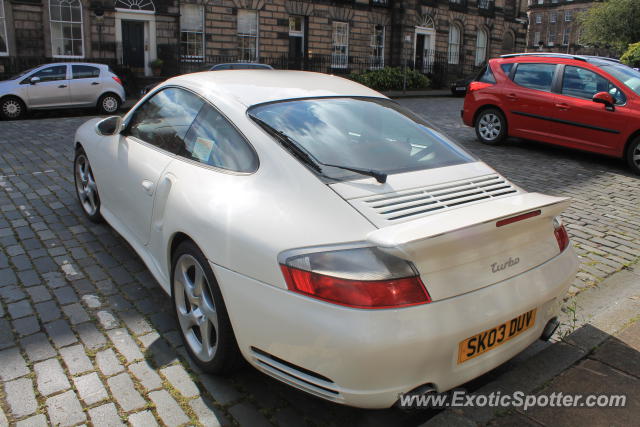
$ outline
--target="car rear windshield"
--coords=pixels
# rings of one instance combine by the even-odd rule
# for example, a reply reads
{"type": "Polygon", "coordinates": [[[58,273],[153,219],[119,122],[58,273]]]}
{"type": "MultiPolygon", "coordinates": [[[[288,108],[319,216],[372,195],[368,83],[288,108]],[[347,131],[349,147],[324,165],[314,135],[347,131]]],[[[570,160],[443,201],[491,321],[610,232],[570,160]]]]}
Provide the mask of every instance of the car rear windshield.
{"type": "Polygon", "coordinates": [[[600,65],[600,68],[607,72],[620,81],[637,94],[640,95],[640,72],[622,64],[612,63],[610,64],[600,65]]]}
{"type": "MultiPolygon", "coordinates": [[[[267,125],[296,145],[320,164],[372,170],[388,174],[435,168],[472,162],[474,158],[445,137],[432,129],[424,120],[389,99],[341,97],[337,98],[313,98],[261,104],[250,108],[249,115],[267,125]]],[[[343,180],[363,177],[342,169],[331,167],[322,167],[322,174],[332,179],[343,180]]]]}

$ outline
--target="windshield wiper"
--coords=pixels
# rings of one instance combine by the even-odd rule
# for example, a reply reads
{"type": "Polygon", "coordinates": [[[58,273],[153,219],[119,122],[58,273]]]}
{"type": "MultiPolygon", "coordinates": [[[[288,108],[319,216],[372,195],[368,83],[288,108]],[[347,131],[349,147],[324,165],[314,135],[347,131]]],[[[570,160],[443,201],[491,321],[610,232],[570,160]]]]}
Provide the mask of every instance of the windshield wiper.
{"type": "Polygon", "coordinates": [[[332,167],[346,170],[369,176],[374,177],[378,182],[383,184],[386,183],[387,175],[386,173],[374,170],[368,169],[338,165],[320,163],[324,166],[332,167]]]}
{"type": "Polygon", "coordinates": [[[354,167],[338,165],[328,164],[319,161],[315,159],[297,144],[293,139],[283,132],[274,128],[264,121],[250,114],[251,118],[270,134],[274,136],[283,143],[283,146],[294,155],[317,171],[322,172],[322,166],[328,167],[332,167],[350,171],[363,175],[374,177],[378,182],[383,184],[386,183],[387,174],[379,171],[354,167]]]}

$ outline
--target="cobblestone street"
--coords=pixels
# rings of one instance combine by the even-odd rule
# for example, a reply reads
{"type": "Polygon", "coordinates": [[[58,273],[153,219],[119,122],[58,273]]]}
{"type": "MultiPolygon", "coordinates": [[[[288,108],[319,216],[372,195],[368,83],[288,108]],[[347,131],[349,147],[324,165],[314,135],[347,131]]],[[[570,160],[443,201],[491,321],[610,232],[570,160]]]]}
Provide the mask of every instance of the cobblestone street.
{"type": "MultiPolygon", "coordinates": [[[[365,411],[325,402],[282,384],[248,367],[228,379],[203,374],[190,363],[177,332],[170,298],[165,295],[133,250],[107,225],[96,226],[85,219],[74,195],[72,168],[74,131],[90,116],[70,117],[52,117],[0,123],[0,425],[76,425],[87,423],[99,426],[127,424],[138,426],[168,425],[283,425],[416,425],[432,416],[431,412],[365,411]]],[[[563,217],[581,259],[581,269],[570,292],[575,294],[640,259],[640,178],[629,173],[623,161],[522,141],[512,141],[500,147],[483,146],[475,140],[474,130],[463,126],[459,117],[462,98],[419,98],[400,101],[525,190],[572,197],[573,204],[563,217]]]]}

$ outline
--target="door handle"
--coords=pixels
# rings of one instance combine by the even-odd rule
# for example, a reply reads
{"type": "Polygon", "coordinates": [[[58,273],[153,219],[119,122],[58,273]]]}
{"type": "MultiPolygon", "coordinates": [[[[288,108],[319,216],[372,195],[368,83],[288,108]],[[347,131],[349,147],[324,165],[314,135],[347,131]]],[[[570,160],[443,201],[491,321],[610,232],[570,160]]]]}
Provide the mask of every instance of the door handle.
{"type": "Polygon", "coordinates": [[[68,86],[63,84],[61,85],[59,85],[58,88],[65,88],[68,86]]]}
{"type": "Polygon", "coordinates": [[[97,82],[92,82],[91,85],[98,85],[101,83],[97,82]]]}
{"type": "Polygon", "coordinates": [[[146,193],[147,193],[150,195],[152,195],[154,190],[154,186],[152,181],[148,180],[144,179],[141,184],[146,193]]]}
{"type": "Polygon", "coordinates": [[[516,101],[518,99],[516,95],[514,94],[509,94],[505,97],[511,101],[516,101]]]}
{"type": "Polygon", "coordinates": [[[556,103],[555,106],[561,110],[565,111],[570,109],[569,105],[565,103],[556,103]]]}

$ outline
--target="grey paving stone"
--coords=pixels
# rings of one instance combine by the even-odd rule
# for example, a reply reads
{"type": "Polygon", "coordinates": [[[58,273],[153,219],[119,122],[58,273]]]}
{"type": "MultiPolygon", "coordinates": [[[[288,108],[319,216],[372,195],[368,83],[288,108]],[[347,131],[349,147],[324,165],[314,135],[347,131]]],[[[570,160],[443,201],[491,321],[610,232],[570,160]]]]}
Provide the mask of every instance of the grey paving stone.
{"type": "Polygon", "coordinates": [[[38,285],[42,282],[40,278],[36,271],[31,270],[22,271],[18,274],[19,280],[23,286],[28,287],[38,285]]]}
{"type": "Polygon", "coordinates": [[[107,342],[105,336],[91,323],[87,322],[74,326],[77,332],[80,337],[80,339],[86,347],[92,350],[95,350],[104,346],[107,342]]]}
{"type": "Polygon", "coordinates": [[[33,314],[33,308],[28,300],[23,300],[18,302],[7,304],[7,310],[12,318],[15,319],[27,316],[33,314]]]}
{"type": "Polygon", "coordinates": [[[89,410],[89,415],[94,427],[113,427],[120,426],[124,425],[120,417],[114,404],[112,403],[108,403],[101,406],[96,407],[89,410]]]}
{"type": "Polygon", "coordinates": [[[60,305],[65,305],[79,301],[76,294],[71,286],[64,286],[53,290],[53,292],[60,305]]]}
{"type": "Polygon", "coordinates": [[[0,287],[0,298],[5,304],[9,304],[22,299],[26,298],[27,295],[24,293],[22,289],[14,285],[7,285],[9,286],[0,287]]]}
{"type": "Polygon", "coordinates": [[[119,314],[119,316],[124,322],[128,328],[132,331],[134,335],[141,335],[146,334],[152,331],[151,327],[141,314],[135,311],[126,311],[119,314]]]}
{"type": "Polygon", "coordinates": [[[131,379],[127,373],[122,373],[108,379],[107,382],[113,396],[125,412],[136,410],[144,407],[146,403],[142,396],[137,392],[131,379]]]}
{"type": "Polygon", "coordinates": [[[142,385],[142,386],[148,390],[158,389],[162,387],[162,380],[155,370],[150,367],[146,361],[139,361],[141,362],[134,363],[128,366],[128,368],[142,385]]]}
{"type": "Polygon", "coordinates": [[[165,390],[150,392],[149,397],[155,405],[160,419],[169,427],[176,427],[188,422],[190,420],[170,394],[165,390]]]}
{"type": "Polygon", "coordinates": [[[70,388],[69,382],[60,364],[57,359],[48,359],[48,360],[36,363],[34,366],[36,377],[37,386],[40,393],[45,396],[70,388]]]}
{"type": "Polygon", "coordinates": [[[60,348],[78,342],[77,338],[69,326],[66,320],[60,319],[53,322],[49,323],[45,325],[45,329],[51,339],[56,347],[60,348]]]}
{"type": "Polygon", "coordinates": [[[13,347],[0,351],[0,369],[0,380],[7,381],[20,377],[29,373],[29,369],[28,369],[24,359],[17,348],[13,347]]]}
{"type": "Polygon", "coordinates": [[[147,356],[151,355],[156,365],[160,367],[171,364],[178,360],[176,350],[170,347],[156,332],[154,332],[138,337],[147,351],[147,356]]]}
{"type": "Polygon", "coordinates": [[[155,418],[151,412],[147,410],[133,414],[128,417],[128,421],[132,427],[150,427],[159,426],[155,418]]]}
{"type": "Polygon", "coordinates": [[[241,426],[245,425],[255,427],[266,427],[271,426],[271,424],[262,413],[260,413],[256,407],[248,402],[242,402],[232,406],[229,410],[230,414],[234,417],[241,426]]]}
{"type": "Polygon", "coordinates": [[[49,426],[46,416],[43,414],[38,414],[23,420],[17,422],[15,427],[45,427],[49,426]]]}
{"type": "Polygon", "coordinates": [[[52,301],[48,301],[36,304],[35,305],[36,310],[42,322],[46,323],[47,322],[60,318],[61,314],[60,310],[55,302],[51,300],[52,301]]]}
{"type": "Polygon", "coordinates": [[[12,269],[8,268],[2,268],[4,269],[0,269],[0,287],[3,287],[9,285],[18,283],[17,282],[17,278],[15,274],[12,269]]]}
{"type": "Polygon", "coordinates": [[[181,395],[188,398],[198,396],[200,392],[197,386],[182,366],[178,364],[161,369],[160,372],[181,395]]]}
{"type": "Polygon", "coordinates": [[[72,389],[68,391],[49,398],[46,401],[49,418],[52,424],[58,426],[71,426],[86,421],[86,416],[82,409],[80,403],[72,389]]]}
{"type": "Polygon", "coordinates": [[[20,343],[31,362],[35,362],[51,358],[56,356],[56,352],[49,342],[46,335],[43,333],[39,333],[22,339],[21,338],[20,343]]]}
{"type": "Polygon", "coordinates": [[[101,351],[96,354],[96,361],[101,372],[106,376],[110,376],[123,371],[124,369],[122,365],[121,365],[112,349],[108,349],[101,351]]]}
{"type": "Polygon", "coordinates": [[[209,401],[199,397],[189,401],[189,405],[201,424],[208,427],[214,427],[232,425],[216,407],[209,401]]]}
{"type": "Polygon", "coordinates": [[[21,378],[5,383],[4,388],[6,395],[6,400],[14,417],[19,418],[32,414],[37,410],[38,406],[35,395],[32,380],[28,378],[21,378]]]}
{"type": "Polygon", "coordinates": [[[145,358],[135,342],[131,337],[126,329],[122,328],[107,331],[107,334],[119,352],[124,356],[128,363],[145,358]]]}
{"type": "Polygon", "coordinates": [[[14,335],[11,329],[10,322],[6,319],[0,317],[0,350],[14,345],[15,341],[14,335]]]}
{"type": "Polygon", "coordinates": [[[206,375],[201,375],[199,378],[205,388],[214,399],[220,404],[225,405],[240,399],[242,396],[231,384],[228,379],[206,375]]]}
{"type": "Polygon", "coordinates": [[[71,324],[78,324],[90,320],[89,316],[82,306],[78,303],[74,303],[61,307],[66,316],[68,317],[71,324]]]}
{"type": "Polygon", "coordinates": [[[84,347],[80,344],[60,349],[60,353],[70,374],[75,375],[95,369],[94,368],[92,362],[86,354],[84,347]]]}
{"type": "Polygon", "coordinates": [[[19,336],[25,336],[30,335],[36,332],[40,331],[40,324],[38,320],[35,316],[30,316],[28,317],[24,317],[13,321],[13,325],[15,330],[19,336]]]}
{"type": "Polygon", "coordinates": [[[105,310],[101,310],[96,313],[97,318],[101,325],[105,329],[113,329],[119,327],[119,320],[110,312],[105,310]]]}
{"type": "Polygon", "coordinates": [[[30,296],[32,301],[35,303],[46,301],[51,299],[51,295],[47,288],[42,285],[34,286],[27,289],[27,291],[30,296]]]}
{"type": "Polygon", "coordinates": [[[86,405],[92,405],[108,398],[108,394],[101,381],[97,373],[93,372],[79,377],[74,377],[73,380],[80,397],[86,405]]]}
{"type": "Polygon", "coordinates": [[[93,309],[98,308],[102,305],[101,304],[100,298],[96,295],[90,294],[86,294],[81,297],[83,302],[88,308],[93,309]]]}

